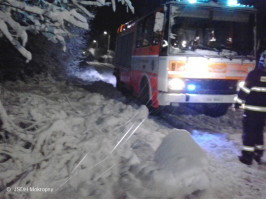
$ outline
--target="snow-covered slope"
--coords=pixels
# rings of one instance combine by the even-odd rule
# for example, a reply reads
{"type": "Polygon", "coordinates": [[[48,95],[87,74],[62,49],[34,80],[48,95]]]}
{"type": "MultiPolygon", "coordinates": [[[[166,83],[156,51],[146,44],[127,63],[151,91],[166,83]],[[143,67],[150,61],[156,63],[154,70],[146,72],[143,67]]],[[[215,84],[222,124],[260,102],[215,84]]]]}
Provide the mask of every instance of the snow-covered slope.
{"type": "MultiPolygon", "coordinates": [[[[148,118],[148,111],[146,107],[123,103],[126,99],[118,93],[115,98],[107,98],[100,94],[90,92],[81,88],[61,82],[56,82],[50,77],[39,77],[27,83],[21,82],[9,82],[1,89],[1,98],[7,117],[5,126],[8,131],[1,129],[0,163],[1,197],[6,198],[141,198],[183,198],[191,195],[194,191],[207,190],[209,183],[205,170],[207,167],[207,156],[193,140],[188,132],[164,127],[148,118]],[[181,144],[186,145],[186,149],[182,148],[181,144]],[[195,149],[200,153],[194,154],[195,149]],[[34,191],[39,189],[47,191],[34,191]]],[[[113,88],[112,93],[117,93],[113,88]]]]}

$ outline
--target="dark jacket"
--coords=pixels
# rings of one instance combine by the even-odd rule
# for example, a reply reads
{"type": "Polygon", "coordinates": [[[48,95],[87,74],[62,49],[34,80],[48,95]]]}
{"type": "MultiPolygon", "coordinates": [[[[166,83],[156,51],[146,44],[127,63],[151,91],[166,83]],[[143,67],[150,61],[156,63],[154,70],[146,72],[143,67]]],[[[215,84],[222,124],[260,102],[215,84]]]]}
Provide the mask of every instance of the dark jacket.
{"type": "Polygon", "coordinates": [[[256,68],[247,75],[244,86],[241,86],[236,99],[235,98],[236,103],[241,104],[242,104],[245,111],[255,112],[264,113],[266,116],[266,71],[261,70],[256,68]]]}

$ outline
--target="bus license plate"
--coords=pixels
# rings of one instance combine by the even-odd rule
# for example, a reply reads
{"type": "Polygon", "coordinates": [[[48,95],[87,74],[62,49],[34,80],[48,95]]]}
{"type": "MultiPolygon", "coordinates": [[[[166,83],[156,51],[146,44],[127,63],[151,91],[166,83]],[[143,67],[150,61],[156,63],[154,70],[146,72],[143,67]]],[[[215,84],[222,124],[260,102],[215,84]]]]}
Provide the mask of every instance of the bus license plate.
{"type": "Polygon", "coordinates": [[[206,100],[208,102],[223,102],[223,98],[221,97],[207,97],[206,100]]]}

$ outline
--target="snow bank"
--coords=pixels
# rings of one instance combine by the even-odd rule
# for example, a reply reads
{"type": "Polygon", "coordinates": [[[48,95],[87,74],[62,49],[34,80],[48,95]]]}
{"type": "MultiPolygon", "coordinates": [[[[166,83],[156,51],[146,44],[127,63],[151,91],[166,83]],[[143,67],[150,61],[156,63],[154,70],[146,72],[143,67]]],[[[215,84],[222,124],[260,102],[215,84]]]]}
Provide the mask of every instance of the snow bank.
{"type": "Polygon", "coordinates": [[[191,138],[189,133],[183,130],[174,130],[165,137],[157,150],[155,151],[154,162],[149,162],[149,164],[134,166],[131,171],[134,176],[141,180],[138,186],[134,188],[139,192],[135,193],[137,198],[197,198],[204,197],[207,193],[210,183],[206,171],[208,164],[207,158],[205,153],[191,138]]]}
{"type": "MultiPolygon", "coordinates": [[[[205,175],[204,168],[206,164],[204,153],[193,141],[186,131],[169,129],[148,118],[148,111],[146,107],[133,104],[128,105],[123,102],[123,98],[107,98],[100,94],[94,93],[63,82],[58,82],[49,77],[40,77],[27,83],[22,82],[8,83],[1,89],[1,100],[7,112],[10,130],[0,130],[0,149],[1,161],[0,176],[0,197],[5,198],[177,198],[194,196],[201,197],[202,194],[197,192],[206,189],[208,185],[208,181],[205,175]],[[24,191],[20,192],[15,191],[15,187],[34,188],[50,188],[49,192],[24,191]],[[7,187],[11,188],[10,192],[7,187]]],[[[105,90],[111,90],[107,86],[105,90]]]]}

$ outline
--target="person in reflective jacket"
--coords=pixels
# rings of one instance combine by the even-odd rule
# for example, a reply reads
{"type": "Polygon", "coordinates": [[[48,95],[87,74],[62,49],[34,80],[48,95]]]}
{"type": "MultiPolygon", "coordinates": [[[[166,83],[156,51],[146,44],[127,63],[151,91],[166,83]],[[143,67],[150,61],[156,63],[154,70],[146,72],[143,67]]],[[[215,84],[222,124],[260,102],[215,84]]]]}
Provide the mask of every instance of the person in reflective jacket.
{"type": "Polygon", "coordinates": [[[239,108],[240,104],[244,110],[242,122],[243,122],[243,129],[242,140],[243,144],[242,155],[238,157],[240,161],[245,164],[250,165],[252,164],[253,159],[260,164],[263,153],[263,148],[264,142],[263,135],[266,116],[266,49],[261,55],[260,59],[256,68],[247,75],[244,85],[240,86],[240,89],[236,98],[235,99],[235,108],[239,108]]]}

